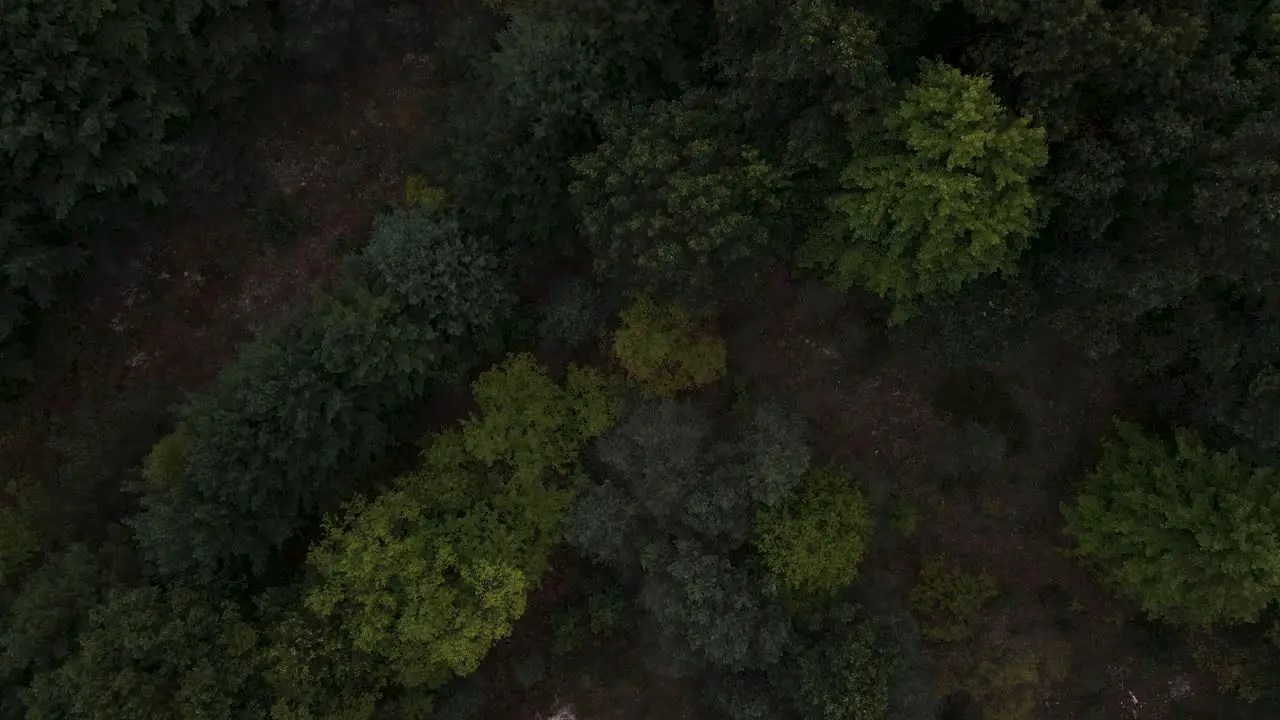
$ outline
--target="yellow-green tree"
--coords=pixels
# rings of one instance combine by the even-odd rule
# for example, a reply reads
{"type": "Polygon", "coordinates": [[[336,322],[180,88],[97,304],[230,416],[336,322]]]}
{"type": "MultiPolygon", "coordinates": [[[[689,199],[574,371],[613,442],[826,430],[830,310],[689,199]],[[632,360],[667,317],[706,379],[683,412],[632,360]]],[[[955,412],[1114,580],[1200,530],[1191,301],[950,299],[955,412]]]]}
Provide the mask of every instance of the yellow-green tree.
{"type": "Polygon", "coordinates": [[[873,528],[873,522],[866,498],[852,482],[835,468],[825,467],[809,473],[800,488],[785,504],[761,507],[757,513],[756,525],[758,536],[756,544],[768,568],[786,590],[801,597],[833,594],[854,581],[873,528]]]}
{"type": "Polygon", "coordinates": [[[621,312],[621,324],[614,337],[613,350],[620,363],[641,390],[650,396],[671,396],[683,390],[702,386],[718,380],[725,372],[726,348],[723,340],[700,327],[693,316],[678,306],[669,304],[659,305],[647,296],[642,296],[621,312]]]}

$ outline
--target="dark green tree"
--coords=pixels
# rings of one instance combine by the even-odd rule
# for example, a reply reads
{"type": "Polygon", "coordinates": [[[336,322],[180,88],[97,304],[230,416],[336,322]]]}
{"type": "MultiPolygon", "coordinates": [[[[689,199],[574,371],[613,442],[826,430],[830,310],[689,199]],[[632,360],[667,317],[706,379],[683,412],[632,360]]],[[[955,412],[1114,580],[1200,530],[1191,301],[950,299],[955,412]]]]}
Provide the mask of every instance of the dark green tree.
{"type": "Polygon", "coordinates": [[[711,308],[727,288],[752,288],[782,245],[769,225],[781,207],[786,177],[763,160],[758,150],[743,143],[735,134],[737,119],[710,91],[694,90],[673,102],[660,101],[646,106],[626,104],[601,115],[604,140],[594,151],[571,162],[578,178],[571,186],[583,233],[594,252],[596,272],[635,290],[711,308]]]}
{"type": "Polygon", "coordinates": [[[1280,492],[1276,486],[1277,473],[1273,468],[1249,466],[1233,452],[1221,453],[1208,449],[1192,432],[1178,431],[1174,447],[1130,424],[1118,422],[1116,437],[1105,442],[1102,460],[1086,480],[1075,503],[1064,509],[1068,531],[1076,538],[1081,556],[1097,564],[1104,578],[1154,616],[1196,624],[1256,621],[1260,612],[1280,598],[1280,526],[1276,519],[1280,506],[1280,492]]]}
{"type": "Polygon", "coordinates": [[[455,383],[493,333],[510,302],[497,260],[482,243],[463,233],[454,220],[420,209],[379,218],[370,244],[346,285],[258,337],[218,379],[213,389],[189,402],[181,418],[190,436],[182,472],[167,485],[143,496],[143,511],[134,521],[142,545],[165,572],[194,572],[207,579],[228,562],[247,562],[260,572],[273,551],[318,513],[335,508],[361,470],[369,466],[396,436],[388,423],[406,404],[421,399],[429,389],[455,383]]]}
{"type": "Polygon", "coordinates": [[[211,603],[197,592],[182,588],[165,590],[149,587],[112,591],[104,602],[89,612],[89,621],[69,659],[51,673],[38,677],[29,691],[28,718],[104,720],[215,718],[267,718],[267,691],[260,679],[257,664],[258,634],[232,605],[211,603]]]}
{"type": "Polygon", "coordinates": [[[537,0],[513,5],[509,26],[497,37],[497,49],[450,92],[439,141],[433,152],[444,185],[458,206],[465,208],[468,226],[497,238],[505,246],[523,249],[536,259],[576,245],[575,223],[569,201],[570,159],[591,150],[596,144],[595,114],[625,94],[653,98],[696,70],[696,58],[690,51],[702,23],[697,10],[668,0],[628,0],[622,3],[599,0],[537,0]]]}
{"type": "MultiPolygon", "coordinates": [[[[149,0],[127,3],[93,0],[64,7],[31,0],[15,0],[0,7],[0,279],[0,345],[6,344],[30,307],[46,307],[54,300],[54,280],[78,267],[83,257],[77,242],[99,222],[104,200],[132,197],[155,203],[164,201],[164,178],[176,165],[179,136],[198,118],[225,107],[243,93],[272,38],[266,6],[241,0],[149,0]]],[[[18,357],[16,349],[4,348],[0,357],[0,372],[7,372],[18,357]]]]}

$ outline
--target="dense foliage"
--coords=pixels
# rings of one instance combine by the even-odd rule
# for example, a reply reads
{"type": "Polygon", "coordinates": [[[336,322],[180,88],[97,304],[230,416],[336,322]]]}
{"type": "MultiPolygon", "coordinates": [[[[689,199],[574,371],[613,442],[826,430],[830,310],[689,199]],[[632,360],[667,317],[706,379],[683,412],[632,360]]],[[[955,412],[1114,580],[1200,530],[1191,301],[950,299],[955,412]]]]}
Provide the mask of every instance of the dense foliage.
{"type": "Polygon", "coordinates": [[[682,391],[706,385],[720,378],[725,372],[726,349],[724,341],[704,328],[697,318],[675,303],[658,304],[645,294],[622,311],[619,327],[613,337],[613,351],[628,375],[645,394],[656,396],[671,396],[682,391]]]}
{"type": "Polygon", "coordinates": [[[645,107],[627,106],[601,116],[604,139],[593,153],[572,161],[579,178],[570,186],[581,218],[583,234],[593,249],[597,272],[628,287],[660,297],[711,306],[728,287],[750,288],[777,245],[767,223],[781,207],[780,192],[786,179],[761,158],[758,150],[735,142],[724,113],[710,93],[693,92],[674,102],[658,102],[645,107]]]}
{"type": "Polygon", "coordinates": [[[885,119],[884,137],[855,135],[855,160],[841,173],[844,193],[834,196],[828,205],[834,216],[802,250],[801,263],[821,268],[829,280],[845,289],[857,283],[895,303],[894,319],[906,320],[915,305],[960,289],[965,282],[996,271],[1011,271],[1035,227],[1035,200],[1030,187],[1031,176],[1048,161],[1043,130],[1031,128],[1027,119],[1010,119],[990,87],[990,77],[967,77],[958,70],[941,64],[923,63],[919,80],[885,119]]]}
{"type": "Polygon", "coordinates": [[[1125,594],[1137,600],[1148,613],[1177,621],[1204,623],[1253,621],[1280,596],[1280,491],[1276,486],[1277,470],[1250,466],[1235,454],[1213,452],[1191,433],[1178,431],[1174,447],[1130,424],[1118,423],[1116,437],[1106,442],[1102,459],[1085,482],[1075,503],[1066,509],[1067,527],[1079,544],[1079,554],[1099,565],[1104,576],[1125,594]]]}
{"type": "Polygon", "coordinates": [[[811,471],[793,500],[782,506],[762,507],[756,518],[757,545],[769,569],[788,590],[802,596],[812,594],[833,594],[853,582],[871,535],[873,525],[868,504],[861,492],[835,468],[826,467],[811,471]]]}
{"type": "Polygon", "coordinates": [[[190,434],[181,473],[143,496],[144,510],[135,521],[141,544],[166,573],[193,572],[205,579],[213,576],[224,563],[246,561],[260,572],[273,551],[298,530],[307,517],[333,507],[355,476],[397,437],[390,419],[409,402],[423,398],[428,390],[455,382],[476,356],[477,345],[486,346],[509,303],[496,259],[482,242],[465,234],[454,219],[421,208],[378,218],[369,245],[352,270],[348,283],[257,338],[208,392],[193,399],[183,411],[184,431],[190,434]]]}
{"type": "MultiPolygon", "coordinates": [[[[92,245],[142,243],[120,223],[191,185],[230,149],[214,143],[269,59],[339,69],[361,49],[390,62],[428,60],[444,91],[431,95],[423,145],[378,174],[403,185],[405,210],[377,216],[368,243],[343,236],[340,277],[249,342],[209,388],[176,387],[157,367],[110,372],[78,359],[79,387],[54,379],[23,420],[55,436],[50,453],[15,446],[19,469],[0,468],[0,716],[40,718],[246,718],[316,720],[473,717],[495,680],[533,688],[615,650],[638,648],[700,682],[710,711],[733,720],[921,720],[979,712],[989,718],[1112,714],[1125,693],[1090,666],[1110,640],[1187,631],[1195,646],[1143,659],[1152,684],[1185,656],[1273,717],[1279,563],[1280,373],[1280,4],[1272,0],[865,0],[709,0],[488,0],[428,57],[400,53],[435,38],[437,10],[414,0],[91,0],[71,6],[14,0],[0,7],[0,387],[20,365],[5,338],[48,331],[30,322],[92,245]],[[1079,558],[1150,618],[1113,634],[1091,620],[1086,658],[1056,643],[1106,604],[1080,574],[1036,559],[1062,544],[1042,508],[1096,456],[1095,418],[1115,411],[1171,431],[1167,438],[1122,422],[1063,512],[1079,558]],[[828,303],[798,294],[788,269],[825,281],[828,303]],[[916,672],[921,633],[933,679],[916,672]],[[511,657],[485,659],[512,632],[511,657]],[[952,698],[936,709],[927,685],[952,698]],[[873,531],[885,515],[898,536],[873,531]],[[919,401],[936,379],[933,409],[919,401]]],[[[342,189],[364,203],[382,187],[342,189]]]]}

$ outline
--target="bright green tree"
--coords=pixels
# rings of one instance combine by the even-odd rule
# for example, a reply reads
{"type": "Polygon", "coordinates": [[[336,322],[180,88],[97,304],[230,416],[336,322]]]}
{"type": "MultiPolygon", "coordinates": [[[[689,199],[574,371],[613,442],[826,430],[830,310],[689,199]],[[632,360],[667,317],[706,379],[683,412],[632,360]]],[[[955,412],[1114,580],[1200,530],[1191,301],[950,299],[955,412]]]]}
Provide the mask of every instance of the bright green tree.
{"type": "Polygon", "coordinates": [[[1068,532],[1077,540],[1080,555],[1098,565],[1104,577],[1124,594],[1138,601],[1147,612],[1170,620],[1197,624],[1251,622],[1280,596],[1280,477],[1274,468],[1250,466],[1233,452],[1214,452],[1191,432],[1178,430],[1173,446],[1131,424],[1118,422],[1115,438],[1105,441],[1102,459],[1085,481],[1074,504],[1064,508],[1068,532]]]}
{"type": "Polygon", "coordinates": [[[802,596],[829,595],[854,582],[874,525],[867,500],[846,476],[833,467],[825,467],[810,472],[796,494],[783,505],[761,507],[757,514],[756,526],[758,534],[756,544],[768,568],[787,590],[802,596]]]}
{"type": "Polygon", "coordinates": [[[355,650],[386,659],[402,686],[435,689],[453,677],[472,673],[492,644],[509,632],[511,623],[524,613],[525,594],[537,584],[552,544],[557,540],[560,516],[566,501],[564,493],[527,478],[516,477],[507,482],[480,465],[454,462],[462,450],[458,435],[447,435],[422,471],[398,480],[396,488],[369,502],[358,500],[351,504],[341,520],[329,522],[327,538],[308,558],[322,580],[307,595],[306,606],[321,618],[341,624],[355,650]]]}
{"type": "Polygon", "coordinates": [[[989,76],[968,76],[943,64],[923,62],[919,80],[885,119],[885,133],[868,141],[842,174],[844,192],[830,198],[831,220],[821,225],[800,251],[801,265],[816,268],[841,289],[858,283],[893,302],[895,321],[908,319],[917,304],[960,289],[967,281],[998,271],[1010,272],[1036,226],[1035,200],[1029,180],[1049,160],[1043,130],[1032,128],[1027,118],[1011,118],[991,89],[989,76]]]}

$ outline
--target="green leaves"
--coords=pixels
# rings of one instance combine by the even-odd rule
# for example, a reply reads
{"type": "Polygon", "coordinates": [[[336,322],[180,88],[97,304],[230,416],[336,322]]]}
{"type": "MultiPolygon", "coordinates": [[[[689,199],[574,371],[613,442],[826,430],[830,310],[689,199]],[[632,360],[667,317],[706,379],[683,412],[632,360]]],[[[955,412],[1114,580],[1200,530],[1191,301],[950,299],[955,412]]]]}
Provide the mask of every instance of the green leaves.
{"type": "Polygon", "coordinates": [[[93,610],[75,652],[61,667],[33,683],[28,705],[30,718],[66,717],[81,720],[183,720],[196,717],[224,720],[266,718],[267,701],[256,663],[258,636],[231,605],[212,603],[187,588],[113,590],[104,603],[93,610]]]}
{"type": "Polygon", "coordinates": [[[1178,431],[1173,448],[1132,424],[1116,423],[1117,438],[1105,442],[1103,457],[1086,481],[1074,505],[1064,508],[1068,530],[1078,542],[1080,555],[1098,564],[1104,577],[1122,593],[1139,601],[1148,613],[1175,621],[1199,624],[1251,622],[1280,596],[1280,498],[1275,469],[1251,467],[1234,454],[1210,451],[1193,433],[1178,431]]]}
{"type": "Polygon", "coordinates": [[[597,273],[620,280],[633,289],[702,305],[714,304],[724,287],[750,287],[771,259],[776,242],[772,240],[767,220],[779,210],[786,177],[763,160],[758,151],[736,140],[726,120],[728,109],[720,106],[711,92],[698,90],[685,94],[679,101],[625,106],[601,117],[605,139],[594,151],[571,162],[579,178],[571,185],[583,232],[594,252],[597,273]]]}
{"type": "Polygon", "coordinates": [[[869,505],[860,491],[836,469],[828,467],[810,472],[796,496],[783,505],[761,507],[757,514],[756,527],[759,536],[755,542],[767,566],[787,590],[801,596],[831,596],[854,581],[873,528],[869,505]]]}
{"type": "Polygon", "coordinates": [[[841,176],[845,192],[830,198],[831,219],[801,248],[800,265],[819,269],[836,286],[846,288],[856,283],[893,302],[895,322],[907,320],[917,304],[959,290],[967,281],[998,271],[1011,272],[1035,227],[1035,202],[1029,180],[1049,160],[1042,130],[1031,128],[1028,119],[1010,119],[989,87],[989,77],[968,77],[945,65],[922,63],[922,76],[885,121],[885,135],[856,156],[841,176]]]}
{"type": "Polygon", "coordinates": [[[231,563],[248,560],[261,573],[268,556],[306,521],[306,514],[333,508],[347,494],[351,481],[395,438],[387,419],[434,386],[452,381],[475,360],[478,344],[485,344],[512,303],[496,259],[483,242],[463,234],[453,219],[422,208],[385,217],[375,224],[374,236],[349,282],[258,337],[220,376],[211,391],[194,399],[183,412],[188,439],[181,473],[143,497],[144,510],[134,521],[141,543],[165,572],[194,572],[206,580],[231,563]]]}
{"type": "Polygon", "coordinates": [[[462,436],[467,453],[489,467],[501,460],[521,475],[537,478],[550,470],[565,475],[586,442],[607,430],[615,421],[621,403],[614,383],[594,369],[570,365],[564,385],[557,384],[537,364],[532,355],[522,353],[480,375],[472,387],[482,415],[463,423],[462,436]]]}
{"type": "Polygon", "coordinates": [[[703,330],[692,315],[678,305],[656,303],[647,296],[642,296],[621,312],[621,322],[613,340],[614,353],[629,376],[647,396],[674,396],[679,392],[709,384],[720,378],[725,373],[726,347],[722,339],[703,330]]]}

